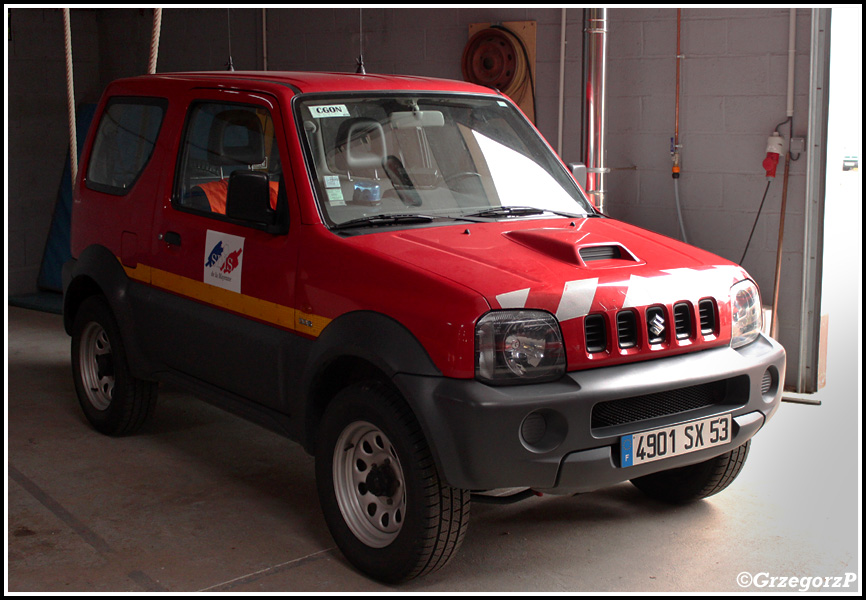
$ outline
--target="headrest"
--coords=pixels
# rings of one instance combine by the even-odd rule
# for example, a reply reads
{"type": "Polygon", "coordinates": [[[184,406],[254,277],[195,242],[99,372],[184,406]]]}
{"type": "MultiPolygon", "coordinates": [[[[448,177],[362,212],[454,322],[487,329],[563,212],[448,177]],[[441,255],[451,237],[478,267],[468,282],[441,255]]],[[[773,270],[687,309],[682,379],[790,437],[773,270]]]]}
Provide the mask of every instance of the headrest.
{"type": "Polygon", "coordinates": [[[210,130],[208,145],[208,160],[211,164],[219,166],[255,165],[263,162],[265,157],[263,129],[261,121],[255,113],[249,110],[239,109],[231,109],[216,114],[210,130]]]}
{"type": "Polygon", "coordinates": [[[387,149],[384,130],[379,122],[373,119],[360,117],[345,120],[339,126],[335,143],[335,165],[338,170],[345,171],[350,171],[358,169],[381,169],[387,156],[387,149]]]}

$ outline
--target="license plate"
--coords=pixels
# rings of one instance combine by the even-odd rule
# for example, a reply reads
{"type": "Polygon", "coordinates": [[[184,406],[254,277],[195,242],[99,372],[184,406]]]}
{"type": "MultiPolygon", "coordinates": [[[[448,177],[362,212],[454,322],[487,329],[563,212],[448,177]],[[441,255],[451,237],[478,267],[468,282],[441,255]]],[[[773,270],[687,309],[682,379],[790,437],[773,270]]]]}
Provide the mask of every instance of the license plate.
{"type": "Polygon", "coordinates": [[[731,439],[731,416],[727,414],[721,416],[709,418],[669,427],[627,435],[621,437],[621,467],[628,467],[681,455],[728,443],[731,439]]]}

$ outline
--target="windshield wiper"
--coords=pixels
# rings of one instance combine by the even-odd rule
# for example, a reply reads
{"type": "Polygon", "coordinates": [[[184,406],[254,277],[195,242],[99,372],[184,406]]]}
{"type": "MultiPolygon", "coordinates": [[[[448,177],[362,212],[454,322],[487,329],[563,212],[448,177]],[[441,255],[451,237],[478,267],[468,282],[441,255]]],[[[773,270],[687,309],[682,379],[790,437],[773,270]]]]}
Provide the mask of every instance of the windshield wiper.
{"type": "Polygon", "coordinates": [[[413,213],[404,213],[402,214],[393,214],[371,215],[354,219],[333,225],[331,228],[336,230],[357,227],[369,227],[383,225],[396,225],[422,223],[429,223],[435,220],[464,221],[478,223],[483,221],[465,216],[441,215],[429,215],[413,213]]]}
{"type": "Polygon", "coordinates": [[[592,215],[581,215],[546,209],[523,206],[500,206],[465,215],[469,217],[503,217],[536,215],[546,213],[554,214],[568,218],[580,218],[592,215]]]}
{"type": "Polygon", "coordinates": [[[343,229],[355,227],[401,224],[424,223],[432,222],[436,217],[419,214],[384,214],[382,215],[370,215],[335,224],[331,229],[343,229]]]}
{"type": "Polygon", "coordinates": [[[494,207],[477,212],[468,214],[467,216],[474,217],[488,217],[511,216],[519,216],[541,214],[546,211],[541,209],[530,207],[522,207],[503,206],[499,207],[494,207]]]}

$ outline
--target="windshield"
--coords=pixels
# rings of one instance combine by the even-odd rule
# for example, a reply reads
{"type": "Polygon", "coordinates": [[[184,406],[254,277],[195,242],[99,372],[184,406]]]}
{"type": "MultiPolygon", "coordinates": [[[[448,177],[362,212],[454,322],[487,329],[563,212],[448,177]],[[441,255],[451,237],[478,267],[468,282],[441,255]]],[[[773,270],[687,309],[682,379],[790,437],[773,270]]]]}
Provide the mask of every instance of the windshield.
{"type": "Polygon", "coordinates": [[[436,219],[540,218],[562,216],[587,216],[595,212],[553,153],[514,107],[501,99],[442,96],[351,96],[347,97],[331,96],[299,99],[297,109],[301,119],[321,211],[329,225],[353,226],[357,223],[398,223],[423,214],[426,223],[436,219]]]}

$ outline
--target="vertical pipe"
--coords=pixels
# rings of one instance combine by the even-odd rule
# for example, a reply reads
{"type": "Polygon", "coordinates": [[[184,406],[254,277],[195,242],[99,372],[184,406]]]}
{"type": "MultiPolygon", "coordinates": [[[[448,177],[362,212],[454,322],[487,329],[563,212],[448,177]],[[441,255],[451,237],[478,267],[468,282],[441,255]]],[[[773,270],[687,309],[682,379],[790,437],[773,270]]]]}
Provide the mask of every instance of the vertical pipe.
{"type": "Polygon", "coordinates": [[[676,85],[675,116],[675,131],[674,142],[675,146],[674,150],[677,151],[679,146],[678,130],[679,126],[680,94],[680,75],[681,59],[682,55],[681,50],[681,9],[678,7],[677,12],[676,57],[676,85]]]}
{"type": "Polygon", "coordinates": [[[230,13],[230,8],[227,8],[227,21],[228,43],[228,50],[229,56],[228,61],[226,65],[228,71],[234,71],[232,56],[231,36],[230,13]]]}
{"type": "Polygon", "coordinates": [[[262,8],[262,41],[263,63],[263,70],[266,71],[268,70],[267,37],[267,27],[266,8],[262,8]]]}
{"type": "Polygon", "coordinates": [[[562,8],[561,19],[560,66],[559,81],[559,96],[558,119],[558,137],[557,152],[561,159],[562,157],[563,127],[564,111],[564,81],[565,65],[566,43],[566,8],[562,8]]]}
{"type": "Polygon", "coordinates": [[[161,28],[161,8],[155,8],[153,14],[153,26],[151,44],[148,71],[149,74],[155,74],[157,62],[159,43],[161,28]]]}
{"type": "Polygon", "coordinates": [[[63,8],[63,17],[65,33],[65,48],[66,70],[67,94],[67,102],[69,126],[70,146],[70,159],[72,183],[73,188],[77,177],[77,144],[76,121],[74,95],[72,51],[71,35],[70,12],[70,8],[63,8]]]}
{"type": "Polygon", "coordinates": [[[580,162],[587,165],[588,130],[587,123],[587,101],[586,101],[588,85],[589,61],[589,35],[586,30],[585,23],[587,22],[589,9],[584,8],[582,12],[582,21],[584,25],[582,29],[582,51],[581,58],[582,62],[581,81],[581,88],[583,95],[582,99],[580,103],[581,115],[580,121],[582,125],[581,128],[580,153],[580,162]]]}
{"type": "Polygon", "coordinates": [[[787,116],[792,117],[794,113],[794,76],[795,56],[796,34],[796,8],[791,8],[789,15],[789,35],[788,58],[787,104],[787,116]]]}
{"type": "Polygon", "coordinates": [[[595,200],[595,204],[599,211],[604,212],[604,175],[606,171],[604,164],[605,87],[606,79],[607,45],[607,8],[591,8],[585,10],[585,49],[587,53],[585,57],[586,73],[585,105],[586,151],[587,180],[586,191],[595,200]]]}

